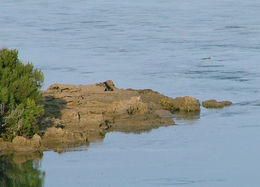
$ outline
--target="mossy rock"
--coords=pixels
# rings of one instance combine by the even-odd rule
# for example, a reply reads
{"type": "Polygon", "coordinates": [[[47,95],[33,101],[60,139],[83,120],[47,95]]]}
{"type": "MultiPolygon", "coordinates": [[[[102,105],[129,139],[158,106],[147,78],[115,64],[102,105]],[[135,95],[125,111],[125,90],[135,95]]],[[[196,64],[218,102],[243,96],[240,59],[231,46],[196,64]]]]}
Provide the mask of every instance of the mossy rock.
{"type": "Polygon", "coordinates": [[[202,106],[206,108],[222,108],[228,106],[229,106],[233,103],[229,101],[218,101],[211,99],[213,100],[207,100],[202,102],[202,106]]]}
{"type": "Polygon", "coordinates": [[[196,99],[192,97],[186,96],[184,97],[178,97],[174,99],[169,98],[161,99],[160,103],[164,109],[171,111],[172,113],[179,112],[199,112],[200,110],[200,104],[199,100],[196,99]]]}

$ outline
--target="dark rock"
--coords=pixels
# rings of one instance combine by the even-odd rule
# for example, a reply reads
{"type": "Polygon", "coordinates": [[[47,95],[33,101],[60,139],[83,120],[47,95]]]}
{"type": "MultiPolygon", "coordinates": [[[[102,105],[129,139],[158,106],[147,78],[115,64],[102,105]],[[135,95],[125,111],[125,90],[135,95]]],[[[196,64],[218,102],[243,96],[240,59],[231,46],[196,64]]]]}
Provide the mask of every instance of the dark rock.
{"type": "Polygon", "coordinates": [[[105,91],[114,91],[115,86],[112,80],[108,80],[104,82],[105,88],[106,86],[105,91]]]}

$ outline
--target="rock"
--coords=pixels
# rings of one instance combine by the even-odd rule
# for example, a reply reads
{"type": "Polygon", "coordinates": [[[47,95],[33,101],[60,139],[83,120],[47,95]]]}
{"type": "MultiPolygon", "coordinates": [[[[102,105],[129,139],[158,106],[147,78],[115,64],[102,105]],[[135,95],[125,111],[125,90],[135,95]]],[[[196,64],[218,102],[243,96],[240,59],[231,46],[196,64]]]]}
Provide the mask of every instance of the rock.
{"type": "Polygon", "coordinates": [[[70,90],[71,89],[71,85],[56,84],[51,85],[48,89],[49,90],[60,92],[67,91],[65,90],[70,90]]]}
{"type": "Polygon", "coordinates": [[[59,128],[64,129],[65,127],[65,125],[61,123],[58,123],[55,127],[55,128],[59,128]]]}
{"type": "Polygon", "coordinates": [[[156,114],[161,117],[170,117],[172,114],[170,111],[161,109],[162,110],[156,110],[155,113],[156,114]]]}
{"type": "Polygon", "coordinates": [[[53,84],[47,89],[50,90],[59,90],[60,89],[59,84],[53,84]]]}
{"type": "Polygon", "coordinates": [[[65,133],[63,129],[59,128],[51,127],[49,129],[48,127],[44,135],[44,138],[49,138],[47,139],[54,138],[61,138],[64,134],[65,133]]]}
{"type": "Polygon", "coordinates": [[[202,106],[206,108],[222,108],[226,106],[229,106],[233,103],[229,101],[219,101],[221,102],[211,99],[213,100],[207,100],[202,102],[202,106]]]}
{"type": "Polygon", "coordinates": [[[75,129],[70,130],[66,129],[51,127],[49,129],[48,127],[43,137],[42,143],[45,150],[46,149],[57,149],[61,148],[61,149],[70,147],[71,146],[72,146],[79,145],[77,146],[89,144],[89,142],[86,142],[87,136],[87,134],[80,131],[81,130],[77,128],[77,132],[75,129]]]}
{"type": "Polygon", "coordinates": [[[108,80],[104,82],[105,88],[106,86],[105,91],[114,91],[115,87],[115,86],[112,80],[108,80]]]}
{"type": "Polygon", "coordinates": [[[102,91],[114,91],[116,88],[112,80],[108,80],[106,81],[101,83],[97,83],[96,86],[102,87],[105,89],[102,91]]]}
{"type": "MultiPolygon", "coordinates": [[[[143,90],[139,90],[129,89],[125,90],[116,88],[113,81],[109,80],[101,83],[90,85],[81,85],[77,86],[57,84],[51,86],[47,91],[43,92],[44,98],[55,98],[53,99],[47,99],[44,104],[48,114],[56,113],[49,119],[53,122],[53,126],[59,127],[57,117],[64,124],[63,133],[59,134],[56,129],[54,130],[47,129],[43,139],[50,139],[50,137],[61,137],[60,142],[64,141],[64,137],[67,136],[66,141],[71,138],[82,139],[77,134],[80,128],[83,135],[86,131],[88,135],[91,130],[91,134],[103,134],[108,131],[135,132],[139,132],[148,130],[162,126],[175,124],[173,120],[170,116],[171,112],[183,111],[188,112],[200,112],[200,105],[199,101],[191,97],[181,97],[174,99],[165,96],[159,93],[149,89],[143,90]],[[58,106],[63,105],[62,108],[58,106]]],[[[89,138],[84,135],[84,139],[89,138]]],[[[55,141],[59,141],[57,138],[55,141]]]]}
{"type": "Polygon", "coordinates": [[[29,144],[28,140],[24,137],[20,136],[16,136],[13,140],[12,142],[14,146],[27,146],[29,144]]]}
{"type": "Polygon", "coordinates": [[[179,112],[195,112],[200,111],[200,104],[199,100],[196,99],[192,97],[186,96],[184,97],[178,97],[174,99],[169,98],[161,99],[161,101],[160,102],[163,108],[172,112],[172,113],[179,112]]]}
{"type": "Polygon", "coordinates": [[[61,110],[62,119],[65,123],[69,123],[75,125],[77,125],[80,121],[80,112],[75,109],[76,110],[70,109],[63,109],[65,110],[61,110]]]}
{"type": "Polygon", "coordinates": [[[146,105],[142,103],[138,103],[136,104],[130,105],[127,110],[127,112],[129,115],[140,114],[144,114],[148,112],[148,109],[146,105]]]}
{"type": "Polygon", "coordinates": [[[41,143],[41,137],[37,134],[35,134],[30,141],[30,144],[35,147],[40,147],[41,143]]]}
{"type": "Polygon", "coordinates": [[[26,138],[21,136],[17,136],[13,139],[12,144],[11,146],[13,150],[23,152],[25,152],[30,151],[28,152],[34,151],[40,149],[41,143],[41,137],[37,134],[32,137],[34,138],[28,139],[26,138]]]}
{"type": "Polygon", "coordinates": [[[211,60],[211,57],[203,57],[205,58],[201,58],[201,60],[211,60]]]}
{"type": "Polygon", "coordinates": [[[175,125],[175,123],[171,115],[172,113],[181,112],[188,113],[193,116],[193,112],[196,112],[196,116],[200,111],[200,105],[199,101],[191,97],[180,97],[173,99],[149,89],[143,90],[125,89],[117,89],[111,79],[101,83],[88,85],[53,84],[46,90],[42,92],[43,98],[42,104],[45,110],[45,114],[40,123],[40,128],[41,136],[35,135],[29,140],[23,137],[16,137],[13,141],[13,143],[0,141],[1,150],[13,150],[17,151],[38,150],[47,150],[51,149],[62,150],[71,147],[86,145],[90,142],[103,140],[106,133],[114,131],[124,132],[139,133],[163,126],[175,125]]]}
{"type": "Polygon", "coordinates": [[[108,110],[112,112],[116,111],[119,114],[124,114],[126,113],[130,115],[139,114],[144,114],[148,112],[148,109],[147,104],[141,101],[140,96],[135,96],[127,99],[122,100],[111,103],[108,110]]]}

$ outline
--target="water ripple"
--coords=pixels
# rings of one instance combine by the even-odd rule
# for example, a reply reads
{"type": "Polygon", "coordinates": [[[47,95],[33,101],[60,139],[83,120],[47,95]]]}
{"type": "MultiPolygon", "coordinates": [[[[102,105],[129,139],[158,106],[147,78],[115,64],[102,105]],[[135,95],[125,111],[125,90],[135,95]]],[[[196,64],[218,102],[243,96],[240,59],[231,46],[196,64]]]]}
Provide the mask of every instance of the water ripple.
{"type": "Polygon", "coordinates": [[[215,179],[211,180],[207,179],[206,180],[202,179],[197,179],[179,178],[168,178],[164,177],[166,178],[149,179],[143,181],[148,182],[151,184],[155,184],[159,186],[170,186],[187,185],[192,185],[202,183],[220,183],[226,181],[223,179],[215,179]]]}

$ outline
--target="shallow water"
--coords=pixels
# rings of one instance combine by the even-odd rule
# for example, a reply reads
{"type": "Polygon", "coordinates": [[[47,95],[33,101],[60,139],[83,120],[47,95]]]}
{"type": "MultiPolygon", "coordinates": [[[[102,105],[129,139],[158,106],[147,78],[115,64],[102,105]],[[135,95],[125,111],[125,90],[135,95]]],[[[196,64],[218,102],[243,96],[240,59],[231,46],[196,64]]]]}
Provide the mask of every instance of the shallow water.
{"type": "Polygon", "coordinates": [[[100,82],[111,78],[119,88],[150,88],[172,97],[190,95],[202,100],[210,99],[229,100],[234,102],[233,106],[220,110],[202,110],[200,117],[193,120],[176,120],[177,126],[159,128],[147,133],[137,134],[109,133],[103,142],[93,144],[80,151],[59,154],[52,152],[46,152],[36,169],[45,173],[44,182],[45,186],[161,186],[256,186],[260,181],[258,172],[260,168],[258,161],[260,157],[259,145],[260,135],[259,123],[260,101],[259,89],[260,73],[260,31],[259,14],[260,2],[253,0],[244,1],[240,0],[197,1],[167,0],[122,1],[118,0],[88,1],[84,0],[72,1],[50,0],[40,1],[1,1],[0,12],[0,47],[17,48],[22,61],[31,61],[38,68],[42,69],[45,75],[44,90],[51,84],[57,82],[61,83],[84,84],[100,82]]]}

